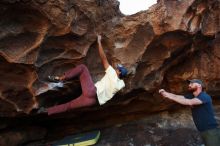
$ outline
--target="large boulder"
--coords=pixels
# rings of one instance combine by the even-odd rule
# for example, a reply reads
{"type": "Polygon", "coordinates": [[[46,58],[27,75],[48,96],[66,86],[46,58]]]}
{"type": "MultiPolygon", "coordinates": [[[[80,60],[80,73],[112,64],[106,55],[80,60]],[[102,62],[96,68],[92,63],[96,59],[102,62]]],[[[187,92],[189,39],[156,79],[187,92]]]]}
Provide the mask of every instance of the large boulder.
{"type": "MultiPolygon", "coordinates": [[[[57,137],[80,131],[108,126],[142,117],[154,113],[172,109],[175,104],[162,99],[158,93],[158,89],[163,88],[175,93],[182,94],[187,91],[187,85],[185,81],[192,78],[200,78],[205,82],[207,92],[214,96],[214,103],[219,104],[218,99],[220,92],[219,60],[220,54],[219,49],[220,37],[218,33],[220,28],[219,24],[220,2],[216,0],[190,0],[186,1],[160,0],[148,10],[129,16],[124,16],[119,9],[119,2],[115,0],[83,0],[79,1],[71,0],[1,0],[0,5],[0,73],[1,77],[0,88],[0,117],[4,120],[0,120],[0,129],[9,129],[15,125],[25,125],[44,126],[52,137],[57,137]],[[126,88],[115,96],[110,102],[103,106],[92,106],[49,117],[45,115],[36,115],[36,108],[42,106],[47,107],[70,101],[81,94],[80,82],[76,79],[67,84],[67,88],[56,91],[50,91],[37,95],[36,91],[46,84],[48,75],[60,75],[69,69],[83,63],[87,65],[95,82],[101,79],[105,72],[98,55],[96,40],[96,33],[103,35],[103,47],[111,64],[122,63],[129,69],[129,75],[125,80],[126,88]],[[34,119],[34,123],[29,122],[34,119]],[[60,130],[64,133],[56,132],[60,130]]],[[[25,135],[22,144],[32,139],[25,135]]],[[[36,140],[40,139],[36,135],[36,140]]]]}

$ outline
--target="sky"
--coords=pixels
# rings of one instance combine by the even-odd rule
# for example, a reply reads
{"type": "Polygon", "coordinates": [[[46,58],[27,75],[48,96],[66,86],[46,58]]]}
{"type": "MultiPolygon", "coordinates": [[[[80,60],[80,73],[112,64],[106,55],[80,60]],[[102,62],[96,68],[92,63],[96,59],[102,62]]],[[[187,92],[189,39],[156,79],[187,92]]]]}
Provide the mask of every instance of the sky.
{"type": "Polygon", "coordinates": [[[118,0],[120,3],[120,9],[123,14],[128,15],[134,14],[142,10],[145,10],[149,8],[149,7],[157,2],[157,0],[118,0]]]}

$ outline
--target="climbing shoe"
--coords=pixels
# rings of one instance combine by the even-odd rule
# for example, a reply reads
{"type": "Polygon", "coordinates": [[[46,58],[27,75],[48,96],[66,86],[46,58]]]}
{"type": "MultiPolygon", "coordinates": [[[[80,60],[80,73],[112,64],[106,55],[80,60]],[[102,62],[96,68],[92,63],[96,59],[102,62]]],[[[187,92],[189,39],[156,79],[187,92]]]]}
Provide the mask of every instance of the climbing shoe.
{"type": "Polygon", "coordinates": [[[48,76],[48,80],[51,82],[60,82],[59,77],[57,76],[48,76]]]}
{"type": "Polygon", "coordinates": [[[37,112],[39,114],[43,113],[47,113],[47,112],[46,108],[42,107],[40,107],[37,112]]]}

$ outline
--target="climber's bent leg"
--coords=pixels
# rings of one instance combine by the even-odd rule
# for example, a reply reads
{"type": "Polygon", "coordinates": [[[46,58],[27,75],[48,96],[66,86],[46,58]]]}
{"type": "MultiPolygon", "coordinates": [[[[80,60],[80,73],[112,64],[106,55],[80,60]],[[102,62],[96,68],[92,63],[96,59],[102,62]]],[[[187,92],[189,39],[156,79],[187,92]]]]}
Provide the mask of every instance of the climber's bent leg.
{"type": "Polygon", "coordinates": [[[80,65],[75,68],[65,73],[66,78],[70,78],[78,75],[79,76],[82,90],[82,95],[79,97],[67,103],[63,104],[48,108],[47,110],[49,115],[57,113],[65,112],[65,111],[78,108],[83,107],[94,105],[97,101],[96,89],[94,84],[91,78],[91,76],[86,66],[84,65],[80,65]]]}

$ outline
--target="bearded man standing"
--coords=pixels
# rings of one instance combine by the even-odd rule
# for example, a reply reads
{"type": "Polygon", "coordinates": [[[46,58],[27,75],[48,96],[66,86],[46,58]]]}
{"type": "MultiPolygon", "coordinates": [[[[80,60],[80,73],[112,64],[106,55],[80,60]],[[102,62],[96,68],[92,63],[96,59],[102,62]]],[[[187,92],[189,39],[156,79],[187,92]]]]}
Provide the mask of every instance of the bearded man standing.
{"type": "Polygon", "coordinates": [[[188,80],[189,84],[188,88],[191,93],[186,95],[178,95],[171,93],[168,92],[163,89],[160,89],[159,92],[162,96],[168,99],[183,105],[186,105],[191,107],[192,114],[193,120],[197,128],[200,133],[203,140],[206,146],[219,146],[220,144],[220,130],[218,127],[217,121],[216,121],[211,98],[204,90],[205,87],[202,81],[198,79],[191,79],[193,80],[188,80]]]}

